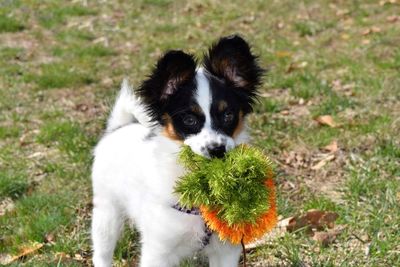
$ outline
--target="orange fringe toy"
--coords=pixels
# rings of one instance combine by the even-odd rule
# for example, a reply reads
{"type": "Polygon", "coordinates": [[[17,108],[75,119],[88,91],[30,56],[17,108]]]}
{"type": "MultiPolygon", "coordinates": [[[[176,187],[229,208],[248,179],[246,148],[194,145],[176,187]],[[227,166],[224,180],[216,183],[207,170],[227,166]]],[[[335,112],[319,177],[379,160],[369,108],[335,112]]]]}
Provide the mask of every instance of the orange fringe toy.
{"type": "Polygon", "coordinates": [[[219,211],[215,210],[211,210],[207,207],[203,205],[200,209],[202,216],[210,229],[217,232],[221,240],[225,240],[229,239],[233,244],[239,244],[243,241],[244,244],[247,244],[261,237],[268,231],[272,230],[275,226],[277,222],[277,215],[275,195],[275,188],[274,183],[272,177],[266,179],[265,186],[270,190],[269,197],[270,208],[261,216],[257,220],[255,224],[239,224],[230,226],[225,222],[219,219],[217,215],[219,211]]]}

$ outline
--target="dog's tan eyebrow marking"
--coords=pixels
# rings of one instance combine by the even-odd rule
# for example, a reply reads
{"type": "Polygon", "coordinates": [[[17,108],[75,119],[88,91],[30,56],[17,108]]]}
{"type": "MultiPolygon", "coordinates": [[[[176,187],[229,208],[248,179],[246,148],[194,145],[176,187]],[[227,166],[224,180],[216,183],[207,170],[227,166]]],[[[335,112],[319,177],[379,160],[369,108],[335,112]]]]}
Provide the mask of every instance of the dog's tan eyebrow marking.
{"type": "Polygon", "coordinates": [[[222,112],[223,111],[227,108],[228,105],[226,101],[222,100],[220,102],[219,100],[218,107],[218,111],[222,112]]]}
{"type": "Polygon", "coordinates": [[[200,106],[196,104],[194,105],[193,105],[190,107],[191,111],[199,115],[203,115],[203,112],[200,106]]]}
{"type": "Polygon", "coordinates": [[[236,127],[233,132],[232,137],[235,138],[241,133],[244,128],[244,115],[242,110],[240,110],[238,116],[238,122],[236,127]]]}

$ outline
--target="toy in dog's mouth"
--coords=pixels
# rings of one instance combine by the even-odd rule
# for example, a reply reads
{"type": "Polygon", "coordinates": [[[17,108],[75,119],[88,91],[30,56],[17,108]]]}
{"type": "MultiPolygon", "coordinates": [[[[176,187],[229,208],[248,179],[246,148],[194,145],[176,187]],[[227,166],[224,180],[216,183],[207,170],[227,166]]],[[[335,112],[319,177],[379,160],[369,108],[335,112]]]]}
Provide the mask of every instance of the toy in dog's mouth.
{"type": "Polygon", "coordinates": [[[192,152],[190,148],[185,146],[180,153],[180,161],[188,172],[178,180],[175,187],[175,191],[179,196],[179,204],[185,208],[199,207],[201,214],[209,228],[217,232],[221,240],[230,240],[233,244],[248,243],[260,237],[275,226],[277,221],[277,215],[275,199],[275,189],[273,181],[273,174],[270,161],[259,149],[246,145],[241,145],[225,153],[224,158],[214,158],[210,159],[202,157],[192,152]]]}

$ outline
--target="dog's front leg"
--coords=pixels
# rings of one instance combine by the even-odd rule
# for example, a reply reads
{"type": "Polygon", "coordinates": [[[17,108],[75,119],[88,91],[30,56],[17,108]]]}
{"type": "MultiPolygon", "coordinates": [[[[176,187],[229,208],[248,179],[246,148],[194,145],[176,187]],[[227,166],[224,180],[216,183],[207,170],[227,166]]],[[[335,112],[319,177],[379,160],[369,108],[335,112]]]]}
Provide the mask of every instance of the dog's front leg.
{"type": "Polygon", "coordinates": [[[217,235],[213,234],[211,238],[210,243],[205,249],[204,251],[209,260],[209,267],[237,267],[239,262],[242,247],[239,245],[234,245],[229,242],[220,241],[217,235]]]}
{"type": "Polygon", "coordinates": [[[111,267],[112,265],[113,253],[116,243],[121,231],[123,224],[123,218],[121,214],[117,208],[106,200],[103,200],[99,198],[94,198],[94,205],[92,223],[92,239],[94,252],[93,257],[93,263],[95,267],[111,267]]]}
{"type": "Polygon", "coordinates": [[[140,263],[140,267],[170,267],[177,266],[179,263],[179,258],[173,256],[175,255],[172,254],[167,252],[165,247],[155,246],[157,245],[150,243],[146,242],[142,244],[141,253],[140,263]]]}

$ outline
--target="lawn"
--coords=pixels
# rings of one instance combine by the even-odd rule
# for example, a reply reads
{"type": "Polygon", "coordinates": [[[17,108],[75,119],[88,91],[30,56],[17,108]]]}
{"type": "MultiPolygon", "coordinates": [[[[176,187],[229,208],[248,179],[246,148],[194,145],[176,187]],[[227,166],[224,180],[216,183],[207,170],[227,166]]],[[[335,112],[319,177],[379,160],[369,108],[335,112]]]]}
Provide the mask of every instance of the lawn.
{"type": "MultiPolygon", "coordinates": [[[[282,227],[271,234],[262,245],[248,252],[248,266],[400,266],[400,1],[392,0],[250,1],[182,0],[98,1],[5,0],[0,2],[0,265],[9,261],[9,266],[89,266],[91,254],[89,230],[91,211],[91,193],[90,170],[93,147],[101,136],[104,123],[122,79],[127,76],[135,86],[146,76],[159,56],[168,49],[182,49],[201,57],[209,45],[221,36],[238,32],[251,43],[263,66],[269,70],[261,89],[259,103],[254,113],[249,118],[253,143],[265,150],[275,164],[280,220],[305,213],[311,209],[337,213],[336,227],[340,226],[340,233],[326,244],[315,241],[306,226],[291,232],[282,227]]],[[[115,254],[115,266],[134,266],[138,259],[138,235],[132,230],[126,229],[115,254]]],[[[184,266],[197,266],[190,259],[184,266]]]]}

